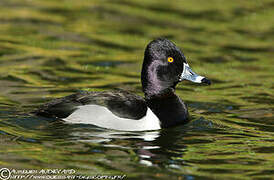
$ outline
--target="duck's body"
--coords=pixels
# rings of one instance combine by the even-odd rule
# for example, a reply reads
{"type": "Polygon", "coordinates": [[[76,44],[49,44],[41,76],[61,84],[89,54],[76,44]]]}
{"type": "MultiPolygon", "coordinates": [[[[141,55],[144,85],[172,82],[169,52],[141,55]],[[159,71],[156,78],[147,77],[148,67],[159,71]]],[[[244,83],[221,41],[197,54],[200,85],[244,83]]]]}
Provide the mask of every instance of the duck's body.
{"type": "Polygon", "coordinates": [[[56,99],[42,106],[37,112],[37,114],[45,117],[56,118],[60,118],[69,123],[86,124],[90,124],[95,125],[101,127],[119,130],[129,130],[136,131],[151,130],[160,129],[160,121],[146,104],[146,101],[142,97],[125,91],[109,92],[95,92],[81,91],[81,92],[68,96],[61,98],[56,99]]]}
{"type": "Polygon", "coordinates": [[[101,127],[119,130],[132,131],[154,130],[184,124],[189,121],[187,108],[181,99],[175,93],[175,88],[176,84],[184,79],[199,83],[205,83],[210,84],[210,81],[203,77],[195,74],[189,67],[182,52],[171,42],[165,39],[158,39],[151,42],[146,48],[142,72],[142,87],[146,98],[124,91],[108,92],[90,92],[84,91],[65,97],[56,99],[40,107],[36,112],[37,115],[53,118],[61,119],[69,123],[91,124],[101,127]]]}
{"type": "Polygon", "coordinates": [[[119,130],[124,130],[139,131],[160,129],[162,127],[169,127],[188,122],[188,114],[187,109],[182,100],[175,94],[171,92],[146,100],[140,96],[125,91],[95,92],[82,91],[65,97],[56,99],[47,103],[40,107],[36,114],[42,116],[52,118],[60,118],[69,123],[86,124],[92,124],[101,127],[119,130]]]}

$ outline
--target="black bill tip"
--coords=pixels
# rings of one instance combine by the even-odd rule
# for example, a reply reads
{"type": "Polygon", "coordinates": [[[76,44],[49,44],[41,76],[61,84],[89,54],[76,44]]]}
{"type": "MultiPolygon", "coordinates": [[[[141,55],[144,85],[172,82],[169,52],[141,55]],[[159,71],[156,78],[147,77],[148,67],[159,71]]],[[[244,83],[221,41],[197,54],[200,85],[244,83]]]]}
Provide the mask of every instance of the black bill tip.
{"type": "Polygon", "coordinates": [[[211,85],[211,81],[209,79],[205,78],[204,78],[200,81],[204,84],[211,85]]]}

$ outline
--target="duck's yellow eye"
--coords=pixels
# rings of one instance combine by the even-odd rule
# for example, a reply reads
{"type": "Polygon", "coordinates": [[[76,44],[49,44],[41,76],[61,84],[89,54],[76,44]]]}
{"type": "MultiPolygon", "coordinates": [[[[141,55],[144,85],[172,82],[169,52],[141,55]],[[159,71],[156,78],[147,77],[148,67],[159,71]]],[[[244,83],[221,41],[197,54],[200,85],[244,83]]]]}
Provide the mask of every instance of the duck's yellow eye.
{"type": "Polygon", "coordinates": [[[172,57],[168,57],[168,62],[172,63],[174,60],[172,57]]]}

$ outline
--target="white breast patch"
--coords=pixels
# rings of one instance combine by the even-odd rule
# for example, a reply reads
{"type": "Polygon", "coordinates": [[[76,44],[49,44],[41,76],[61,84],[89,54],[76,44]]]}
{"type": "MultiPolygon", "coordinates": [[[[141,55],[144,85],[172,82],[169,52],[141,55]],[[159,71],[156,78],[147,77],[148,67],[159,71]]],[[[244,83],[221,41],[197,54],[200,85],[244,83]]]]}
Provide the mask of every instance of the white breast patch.
{"type": "Polygon", "coordinates": [[[78,109],[71,114],[71,115],[64,119],[63,120],[69,123],[78,124],[90,124],[105,128],[126,131],[139,131],[154,130],[161,129],[160,124],[160,122],[156,115],[152,112],[150,108],[147,108],[147,112],[145,116],[142,118],[138,120],[134,120],[125,118],[121,118],[112,113],[109,109],[103,106],[95,105],[86,105],[82,106],[78,106],[78,109]]]}

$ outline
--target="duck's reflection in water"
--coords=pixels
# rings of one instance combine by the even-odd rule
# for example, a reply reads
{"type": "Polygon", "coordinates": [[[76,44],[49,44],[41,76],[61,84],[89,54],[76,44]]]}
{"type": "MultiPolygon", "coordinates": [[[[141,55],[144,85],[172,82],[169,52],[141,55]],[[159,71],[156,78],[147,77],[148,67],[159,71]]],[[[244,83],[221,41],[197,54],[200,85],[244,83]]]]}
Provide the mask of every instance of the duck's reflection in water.
{"type": "Polygon", "coordinates": [[[82,149],[83,153],[102,153],[106,155],[105,158],[117,158],[117,160],[123,159],[128,159],[127,163],[124,162],[124,165],[128,163],[130,164],[137,161],[141,164],[149,166],[152,166],[176,169],[182,170],[183,166],[190,166],[184,159],[185,154],[188,150],[188,146],[191,141],[203,136],[204,132],[209,130],[211,131],[219,129],[212,121],[199,117],[194,119],[188,124],[174,128],[170,128],[153,131],[120,131],[101,128],[92,125],[74,124],[67,124],[60,121],[54,121],[44,126],[44,129],[51,137],[64,140],[73,144],[83,143],[86,144],[87,150],[82,149]],[[114,149],[118,154],[112,154],[114,149]],[[118,155],[122,154],[123,158],[118,155]]]}
{"type": "Polygon", "coordinates": [[[149,166],[158,166],[167,165],[176,168],[176,164],[174,160],[177,157],[182,157],[185,150],[186,152],[186,146],[179,143],[178,141],[184,136],[184,132],[181,128],[177,128],[165,130],[135,132],[118,131],[98,128],[94,127],[92,131],[71,131],[70,137],[74,137],[74,139],[81,142],[90,143],[98,143],[104,147],[124,149],[133,150],[138,157],[140,163],[149,166]]]}

